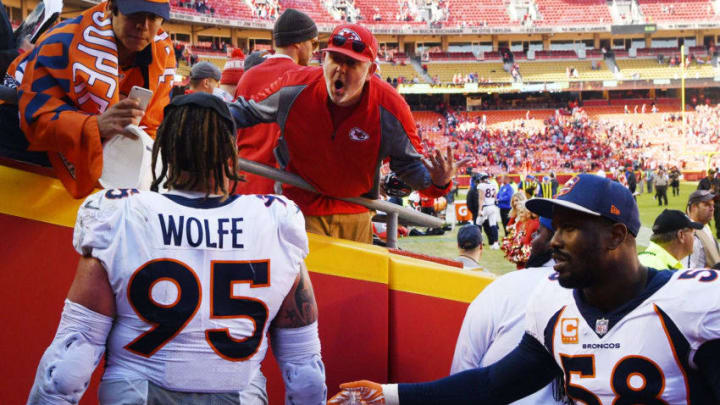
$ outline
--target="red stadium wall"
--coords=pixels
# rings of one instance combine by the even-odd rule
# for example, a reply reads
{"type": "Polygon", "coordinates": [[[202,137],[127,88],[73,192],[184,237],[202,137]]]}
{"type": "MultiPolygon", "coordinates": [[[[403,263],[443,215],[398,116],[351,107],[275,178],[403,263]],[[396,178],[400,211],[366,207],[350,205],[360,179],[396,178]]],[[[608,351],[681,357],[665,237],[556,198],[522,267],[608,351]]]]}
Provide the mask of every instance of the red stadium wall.
{"type": "MultiPolygon", "coordinates": [[[[417,381],[440,377],[448,372],[457,334],[467,305],[493,278],[462,272],[447,266],[389,253],[388,249],[309,234],[311,252],[306,261],[315,290],[320,316],[320,333],[329,394],[337,393],[340,382],[363,378],[379,381],[417,381]]],[[[4,366],[0,372],[0,396],[3,404],[24,404],[33,381],[38,361],[56,331],[63,302],[73,277],[78,258],[72,247],[72,228],[76,211],[81,201],[71,199],[56,180],[42,176],[0,166],[0,189],[6,198],[0,201],[0,229],[4,230],[5,241],[0,247],[0,254],[4,258],[0,279],[5,291],[0,298],[7,326],[0,333],[0,353],[4,366]]],[[[271,404],[283,404],[284,392],[281,376],[270,351],[263,365],[271,404]]],[[[97,404],[97,387],[101,373],[102,365],[95,373],[90,388],[80,404],[97,404]]]]}

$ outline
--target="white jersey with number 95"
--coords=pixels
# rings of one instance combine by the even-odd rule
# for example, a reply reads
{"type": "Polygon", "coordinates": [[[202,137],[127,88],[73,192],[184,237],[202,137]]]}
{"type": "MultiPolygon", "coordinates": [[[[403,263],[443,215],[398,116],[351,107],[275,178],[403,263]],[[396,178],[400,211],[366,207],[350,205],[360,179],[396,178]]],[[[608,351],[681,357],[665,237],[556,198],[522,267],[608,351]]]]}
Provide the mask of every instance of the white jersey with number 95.
{"type": "Polygon", "coordinates": [[[241,391],[257,374],[267,349],[266,332],[298,274],[301,262],[308,253],[308,243],[302,214],[294,203],[281,196],[267,195],[231,196],[223,202],[219,197],[204,198],[204,194],[171,192],[166,194],[124,189],[102,191],[88,197],[79,211],[74,233],[74,246],[80,254],[97,258],[104,266],[115,295],[117,316],[108,340],[107,359],[104,380],[123,379],[146,379],[166,389],[193,392],[216,392],[241,391]]]}

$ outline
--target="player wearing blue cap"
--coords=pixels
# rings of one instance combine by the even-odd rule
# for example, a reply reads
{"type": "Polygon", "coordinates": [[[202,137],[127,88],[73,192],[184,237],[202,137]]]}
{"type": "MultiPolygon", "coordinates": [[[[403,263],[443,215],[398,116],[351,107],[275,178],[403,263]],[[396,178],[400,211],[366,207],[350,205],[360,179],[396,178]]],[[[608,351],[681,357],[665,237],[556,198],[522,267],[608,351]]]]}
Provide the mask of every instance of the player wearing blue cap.
{"type": "Polygon", "coordinates": [[[717,292],[720,277],[717,271],[704,269],[671,272],[649,269],[638,262],[635,238],[641,226],[637,205],[628,189],[613,181],[593,175],[579,175],[560,188],[556,199],[537,198],[525,202],[528,209],[542,216],[551,217],[555,232],[552,242],[555,273],[540,282],[530,298],[525,317],[525,332],[518,347],[490,367],[473,369],[430,383],[382,385],[367,381],[342,384],[343,389],[330,403],[348,403],[343,399],[351,396],[377,404],[494,404],[507,403],[529,395],[556,378],[563,378],[566,395],[576,403],[597,404],[715,404],[720,398],[720,296],[717,292]]]}

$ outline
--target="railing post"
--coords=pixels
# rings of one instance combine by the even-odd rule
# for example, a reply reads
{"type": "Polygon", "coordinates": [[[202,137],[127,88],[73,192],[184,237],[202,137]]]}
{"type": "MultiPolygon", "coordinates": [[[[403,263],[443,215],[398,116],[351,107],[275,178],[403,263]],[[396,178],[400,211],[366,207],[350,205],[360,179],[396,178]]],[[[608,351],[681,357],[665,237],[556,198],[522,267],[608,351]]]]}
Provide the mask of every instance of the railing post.
{"type": "Polygon", "coordinates": [[[387,247],[393,249],[397,248],[398,219],[398,212],[388,212],[386,216],[386,231],[387,247]]]}

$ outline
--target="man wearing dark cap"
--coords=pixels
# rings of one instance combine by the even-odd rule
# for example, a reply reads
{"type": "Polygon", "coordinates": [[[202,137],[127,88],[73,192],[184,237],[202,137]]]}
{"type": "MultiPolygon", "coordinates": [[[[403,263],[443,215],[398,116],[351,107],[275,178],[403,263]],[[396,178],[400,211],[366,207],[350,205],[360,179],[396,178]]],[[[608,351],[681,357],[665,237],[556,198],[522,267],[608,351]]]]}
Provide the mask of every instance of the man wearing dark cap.
{"type": "MultiPolygon", "coordinates": [[[[247,56],[251,63],[263,62],[261,66],[256,66],[251,73],[247,67],[237,86],[235,97],[243,97],[247,99],[266,88],[285,73],[297,70],[308,65],[314,52],[318,47],[318,30],[313,20],[303,12],[293,9],[286,9],[275,22],[273,30],[273,39],[276,53],[272,55],[257,54],[253,59],[253,54],[247,56]]],[[[238,152],[240,157],[274,167],[278,165],[272,151],[281,135],[279,125],[275,123],[264,123],[251,128],[238,130],[238,152]]],[[[274,180],[257,175],[246,173],[246,182],[238,185],[236,192],[243,194],[266,194],[275,193],[274,180]]]]}
{"type": "Polygon", "coordinates": [[[230,106],[238,127],[248,127],[263,122],[277,122],[281,127],[282,134],[275,152],[281,166],[310,183],[318,192],[312,192],[290,186],[283,186],[283,193],[298,204],[306,217],[306,226],[309,232],[369,243],[372,239],[371,214],[366,207],[332,197],[359,197],[378,198],[379,170],[383,161],[389,158],[391,168],[405,183],[434,199],[449,192],[456,169],[449,147],[446,156],[437,151],[425,161],[413,117],[405,100],[387,83],[375,75],[378,42],[367,28],[357,24],[342,24],[335,28],[323,53],[323,66],[305,68],[288,73],[250,100],[241,97],[230,106]]]}
{"type": "Polygon", "coordinates": [[[677,210],[669,210],[665,209],[656,219],[652,229],[653,233],[650,237],[650,241],[648,246],[645,251],[639,253],[639,259],[641,264],[647,267],[661,270],[665,269],[674,270],[682,269],[683,267],[681,260],[688,256],[693,250],[694,240],[693,231],[704,228],[702,224],[693,221],[685,214],[681,211],[677,210]]]}
{"type": "Polygon", "coordinates": [[[555,273],[540,280],[531,294],[525,316],[525,332],[516,348],[492,365],[465,371],[434,382],[407,384],[379,384],[368,381],[358,381],[341,385],[342,391],[328,404],[344,404],[365,401],[389,405],[430,404],[492,404],[509,403],[536,391],[557,378],[568,398],[576,403],[595,404],[640,404],[659,403],[668,404],[717,403],[720,396],[720,297],[717,293],[720,274],[712,270],[688,271],[660,271],[642,266],[638,261],[635,238],[641,226],[637,205],[630,191],[619,183],[598,176],[581,174],[563,185],[555,199],[537,198],[526,201],[526,207],[540,216],[551,217],[555,232],[552,241],[555,273]]]}
{"type": "Polygon", "coordinates": [[[479,227],[473,224],[463,226],[458,232],[457,237],[457,242],[459,251],[459,255],[455,260],[459,261],[463,263],[463,268],[467,270],[483,270],[479,262],[482,252],[482,233],[479,227]]]}
{"type": "Polygon", "coordinates": [[[687,212],[690,219],[703,225],[702,229],[695,230],[694,235],[695,239],[692,252],[683,262],[687,268],[710,268],[720,261],[720,248],[708,225],[713,217],[714,209],[714,200],[715,196],[710,190],[697,190],[689,195],[687,208],[687,212]]]}
{"type": "Polygon", "coordinates": [[[169,101],[176,65],[172,42],[160,26],[169,18],[170,6],[168,0],[110,0],[96,5],[52,28],[40,37],[34,50],[18,57],[8,73],[20,82],[19,95],[20,126],[29,143],[29,150],[46,152],[56,174],[68,191],[76,198],[84,197],[94,189],[102,172],[103,162],[103,142],[117,135],[128,135],[124,129],[129,124],[141,125],[153,138],[163,116],[163,109],[169,101]],[[138,100],[128,98],[134,85],[154,92],[145,110],[139,108],[138,100]]]}
{"type": "Polygon", "coordinates": [[[210,62],[202,61],[197,63],[191,68],[190,79],[190,92],[202,92],[210,94],[214,94],[216,88],[218,88],[222,74],[219,68],[210,62]]]}

